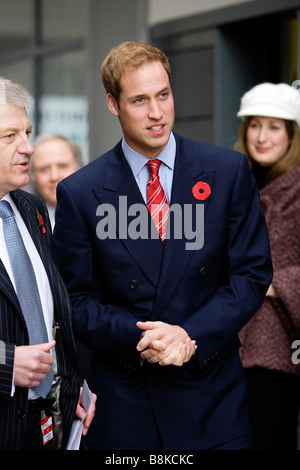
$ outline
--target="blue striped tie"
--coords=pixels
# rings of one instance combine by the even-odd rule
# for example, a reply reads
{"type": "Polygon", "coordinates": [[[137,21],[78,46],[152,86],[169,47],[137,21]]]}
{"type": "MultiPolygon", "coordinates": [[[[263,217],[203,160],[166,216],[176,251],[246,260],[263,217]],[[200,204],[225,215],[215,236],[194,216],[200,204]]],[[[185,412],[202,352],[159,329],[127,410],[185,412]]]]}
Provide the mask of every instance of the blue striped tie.
{"type": "MultiPolygon", "coordinates": [[[[25,247],[16,222],[12,208],[8,201],[0,201],[0,216],[3,220],[3,229],[12,271],[15,283],[17,295],[28,330],[30,344],[38,344],[48,342],[48,338],[36,279],[31,261],[25,247]]],[[[52,368],[38,387],[32,389],[44,399],[50,390],[53,378],[52,368]]]]}

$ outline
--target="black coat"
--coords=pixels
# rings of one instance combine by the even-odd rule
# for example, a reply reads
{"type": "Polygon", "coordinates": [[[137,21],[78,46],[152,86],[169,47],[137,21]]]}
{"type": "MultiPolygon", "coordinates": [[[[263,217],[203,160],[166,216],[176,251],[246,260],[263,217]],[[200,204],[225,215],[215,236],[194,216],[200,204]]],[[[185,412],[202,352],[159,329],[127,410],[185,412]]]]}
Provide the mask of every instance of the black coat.
{"type": "MultiPolygon", "coordinates": [[[[47,273],[53,296],[55,321],[60,325],[56,337],[56,350],[58,366],[58,374],[62,376],[60,403],[63,416],[63,428],[64,434],[63,447],[65,447],[75,412],[79,393],[80,383],[76,350],[72,332],[71,315],[71,307],[67,292],[52,258],[52,234],[47,211],[43,202],[40,198],[19,189],[10,193],[26,225],[38,251],[47,273]],[[44,234],[39,226],[38,213],[42,215],[46,231],[44,234]]],[[[11,398],[11,389],[13,369],[14,352],[15,346],[28,345],[28,334],[24,318],[13,286],[1,260],[0,261],[0,449],[13,450],[22,449],[27,412],[28,388],[16,387],[14,394],[11,398]]]]}

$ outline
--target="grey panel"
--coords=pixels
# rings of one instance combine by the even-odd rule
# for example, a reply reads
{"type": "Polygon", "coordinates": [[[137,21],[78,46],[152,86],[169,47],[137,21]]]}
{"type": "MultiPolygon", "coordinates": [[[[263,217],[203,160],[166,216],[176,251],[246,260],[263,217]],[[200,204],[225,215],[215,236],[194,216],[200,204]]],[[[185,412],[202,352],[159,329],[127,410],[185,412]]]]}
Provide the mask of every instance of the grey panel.
{"type": "Polygon", "coordinates": [[[207,121],[193,121],[175,122],[174,131],[183,136],[189,138],[196,140],[210,143],[214,143],[213,126],[213,120],[209,120],[207,121]]]}
{"type": "Polygon", "coordinates": [[[172,56],[170,60],[172,69],[172,85],[175,101],[176,114],[179,118],[192,117],[200,117],[204,115],[212,115],[214,106],[214,86],[213,82],[214,70],[214,49],[202,50],[187,52],[172,56]]]}

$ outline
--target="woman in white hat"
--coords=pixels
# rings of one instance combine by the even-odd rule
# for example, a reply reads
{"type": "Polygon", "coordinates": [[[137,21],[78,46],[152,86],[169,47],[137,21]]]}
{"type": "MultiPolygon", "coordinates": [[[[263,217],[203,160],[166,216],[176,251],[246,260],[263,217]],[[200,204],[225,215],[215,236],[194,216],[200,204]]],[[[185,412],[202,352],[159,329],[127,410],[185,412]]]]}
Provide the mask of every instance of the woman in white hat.
{"type": "Polygon", "coordinates": [[[261,190],[261,201],[269,232],[274,273],[273,280],[261,308],[239,334],[242,342],[241,357],[246,373],[249,392],[250,420],[252,424],[254,449],[271,450],[297,450],[297,428],[300,405],[300,130],[300,94],[297,89],[285,84],[263,83],[254,87],[242,97],[238,116],[243,119],[235,149],[246,154],[261,190]]]}

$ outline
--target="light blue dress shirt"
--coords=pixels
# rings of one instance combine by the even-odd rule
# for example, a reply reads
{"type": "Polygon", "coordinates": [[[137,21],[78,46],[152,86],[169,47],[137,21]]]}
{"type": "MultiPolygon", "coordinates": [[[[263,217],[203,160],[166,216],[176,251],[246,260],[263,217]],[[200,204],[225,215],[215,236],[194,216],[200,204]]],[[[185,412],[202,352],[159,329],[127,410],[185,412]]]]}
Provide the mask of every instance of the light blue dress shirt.
{"type": "MultiPolygon", "coordinates": [[[[147,202],[147,184],[149,177],[149,170],[147,166],[145,166],[149,159],[143,155],[133,150],[126,142],[123,136],[122,143],[122,148],[126,159],[132,170],[134,176],[145,202],[147,202]]],[[[174,169],[176,149],[176,142],[173,134],[171,133],[169,140],[166,146],[156,158],[162,161],[159,171],[160,182],[163,187],[169,204],[170,204],[174,169]]]]}

